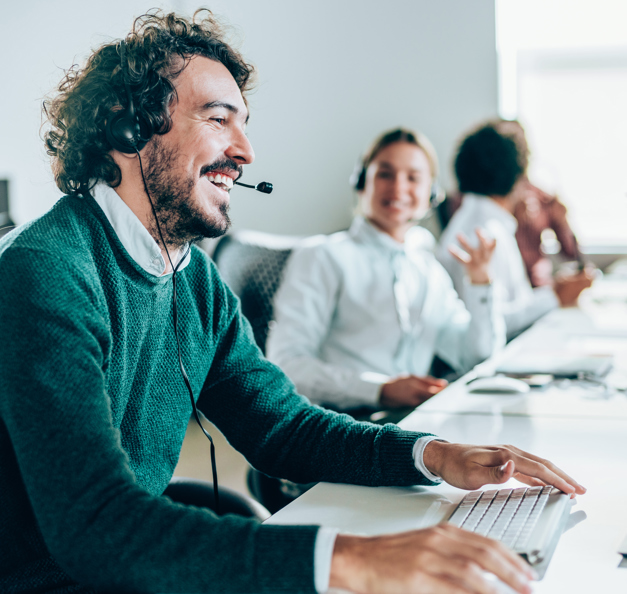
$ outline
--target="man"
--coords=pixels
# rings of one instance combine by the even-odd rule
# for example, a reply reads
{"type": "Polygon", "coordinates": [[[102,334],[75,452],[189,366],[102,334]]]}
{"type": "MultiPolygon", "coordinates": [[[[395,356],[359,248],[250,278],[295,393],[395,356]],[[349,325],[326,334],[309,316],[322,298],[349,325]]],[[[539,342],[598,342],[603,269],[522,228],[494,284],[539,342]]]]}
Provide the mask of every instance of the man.
{"type": "Polygon", "coordinates": [[[274,526],[174,503],[162,495],[176,464],[191,408],[179,367],[186,367],[191,393],[201,409],[257,469],[300,482],[325,480],[375,485],[433,484],[440,478],[465,489],[505,481],[514,475],[534,484],[539,480],[573,494],[585,490],[554,465],[511,447],[482,448],[442,442],[424,434],[353,422],[349,418],[314,407],[298,394],[279,369],[262,358],[236,300],[207,257],[189,243],[202,236],[220,235],[228,228],[229,189],[255,155],[244,131],[249,114],[243,96],[253,69],[221,39],[219,28],[210,16],[191,22],[172,14],[143,16],[124,42],[107,44],[94,53],[83,70],[69,74],[48,109],[51,128],[46,138],[58,185],[67,193],[48,214],[6,236],[0,245],[0,271],[3,277],[0,360],[0,452],[2,551],[0,558],[0,590],[15,592],[49,591],[70,593],[99,591],[186,592],[323,592],[330,586],[362,592],[443,590],[487,591],[482,569],[492,572],[520,592],[529,592],[530,572],[518,558],[496,542],[446,526],[379,538],[348,537],[314,526],[274,526]],[[177,297],[173,301],[173,268],[177,269],[177,297]],[[136,151],[128,149],[119,136],[129,136],[136,151]]]}
{"type": "Polygon", "coordinates": [[[543,315],[556,307],[574,305],[581,291],[590,286],[593,279],[585,272],[571,276],[556,278],[551,286],[532,288],[515,237],[517,222],[513,215],[518,204],[524,200],[532,187],[527,178],[527,148],[515,134],[500,130],[498,126],[490,123],[479,127],[462,141],[455,160],[455,170],[460,191],[464,196],[462,205],[452,218],[441,237],[436,256],[448,271],[460,296],[465,299],[465,272],[459,260],[465,255],[457,246],[457,240],[467,252],[474,246],[466,237],[474,237],[477,228],[483,228],[496,242],[496,248],[490,266],[492,279],[495,286],[495,298],[504,314],[508,339],[512,338],[528,327],[543,315]]]}

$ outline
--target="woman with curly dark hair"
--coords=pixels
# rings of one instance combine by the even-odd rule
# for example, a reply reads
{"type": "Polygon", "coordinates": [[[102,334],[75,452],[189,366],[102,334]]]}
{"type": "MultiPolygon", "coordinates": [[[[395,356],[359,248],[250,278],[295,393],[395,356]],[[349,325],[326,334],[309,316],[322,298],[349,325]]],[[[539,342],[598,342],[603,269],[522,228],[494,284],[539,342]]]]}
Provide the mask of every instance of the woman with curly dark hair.
{"type": "Polygon", "coordinates": [[[451,275],[456,289],[462,298],[467,299],[466,273],[459,259],[465,255],[457,246],[457,241],[467,241],[465,237],[474,237],[476,228],[481,228],[496,241],[496,249],[490,265],[490,272],[495,288],[495,296],[505,317],[508,339],[512,338],[528,327],[543,315],[558,306],[575,304],[580,292],[591,284],[591,278],[585,273],[570,277],[556,279],[553,286],[532,289],[515,236],[517,223],[513,213],[517,206],[533,189],[527,177],[528,147],[517,132],[498,123],[489,123],[480,126],[462,140],[455,159],[455,168],[459,189],[463,196],[462,205],[452,218],[440,239],[437,257],[451,275]]]}

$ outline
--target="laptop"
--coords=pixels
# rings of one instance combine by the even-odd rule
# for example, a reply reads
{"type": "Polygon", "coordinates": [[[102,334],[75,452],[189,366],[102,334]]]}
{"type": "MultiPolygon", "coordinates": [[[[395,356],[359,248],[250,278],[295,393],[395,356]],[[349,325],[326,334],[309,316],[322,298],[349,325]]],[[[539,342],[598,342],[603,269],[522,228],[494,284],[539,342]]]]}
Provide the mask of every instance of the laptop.
{"type": "Polygon", "coordinates": [[[574,379],[600,379],[606,376],[612,368],[613,362],[613,356],[604,354],[584,354],[572,352],[540,351],[521,353],[503,360],[496,369],[496,373],[516,377],[544,374],[551,375],[555,378],[574,379]]]}

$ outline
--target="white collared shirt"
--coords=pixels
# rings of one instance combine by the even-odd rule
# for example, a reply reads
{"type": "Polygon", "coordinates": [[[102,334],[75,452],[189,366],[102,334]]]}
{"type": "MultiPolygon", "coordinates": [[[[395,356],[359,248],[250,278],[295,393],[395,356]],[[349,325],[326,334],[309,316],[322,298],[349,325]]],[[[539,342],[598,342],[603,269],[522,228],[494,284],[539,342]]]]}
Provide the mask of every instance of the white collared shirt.
{"type": "MultiPolygon", "coordinates": [[[[159,246],[143,224],[131,209],[117,193],[114,189],[104,182],[98,182],[90,193],[103,211],[116,233],[120,241],[133,260],[142,268],[151,275],[159,277],[166,274],[166,263],[159,246]]],[[[175,266],[179,256],[187,252],[187,244],[177,252],[169,254],[175,266]]],[[[184,260],[177,269],[180,271],[187,266],[192,255],[188,252],[184,260]]]]}
{"type": "Polygon", "coordinates": [[[457,370],[466,371],[491,355],[504,344],[504,325],[492,305],[492,287],[488,285],[469,285],[467,308],[457,296],[449,276],[426,247],[434,240],[427,230],[417,227],[410,229],[402,245],[361,217],[357,217],[349,230],[305,244],[293,252],[287,264],[283,281],[276,295],[274,309],[275,321],[270,331],[267,346],[267,357],[279,365],[295,383],[299,391],[317,403],[331,403],[341,408],[377,404],[382,384],[392,377],[407,373],[423,376],[429,372],[435,353],[457,370]]]}
{"type": "Polygon", "coordinates": [[[467,296],[464,288],[466,273],[464,266],[449,253],[448,246],[457,243],[457,235],[462,232],[473,246],[477,244],[476,229],[480,227],[496,240],[496,247],[490,266],[490,271],[495,289],[495,297],[505,319],[508,337],[515,336],[549,311],[559,306],[558,300],[553,290],[549,287],[532,288],[515,237],[517,222],[514,216],[488,197],[471,194],[466,194],[461,205],[442,234],[436,256],[449,273],[461,297],[466,300],[467,296]]]}

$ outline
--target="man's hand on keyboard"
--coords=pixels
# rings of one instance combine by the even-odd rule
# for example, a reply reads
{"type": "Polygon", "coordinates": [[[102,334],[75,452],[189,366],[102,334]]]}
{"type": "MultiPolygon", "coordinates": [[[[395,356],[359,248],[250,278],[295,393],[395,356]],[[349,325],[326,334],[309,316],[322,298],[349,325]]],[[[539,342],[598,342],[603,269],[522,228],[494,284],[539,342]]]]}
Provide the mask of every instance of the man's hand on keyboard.
{"type": "Polygon", "coordinates": [[[424,463],[427,469],[455,487],[471,490],[478,489],[486,484],[503,484],[513,477],[529,486],[538,486],[551,485],[572,496],[585,493],[586,489],[549,461],[528,453],[513,446],[479,446],[433,441],[426,446],[424,453],[424,463]]]}
{"type": "Polygon", "coordinates": [[[517,555],[498,542],[446,524],[430,528],[397,534],[374,537],[337,536],[332,563],[330,586],[364,594],[379,592],[413,594],[432,592],[457,594],[468,593],[493,593],[497,591],[494,582],[490,580],[486,573],[492,574],[521,594],[531,593],[529,583],[534,577],[533,570],[517,555]]]}

